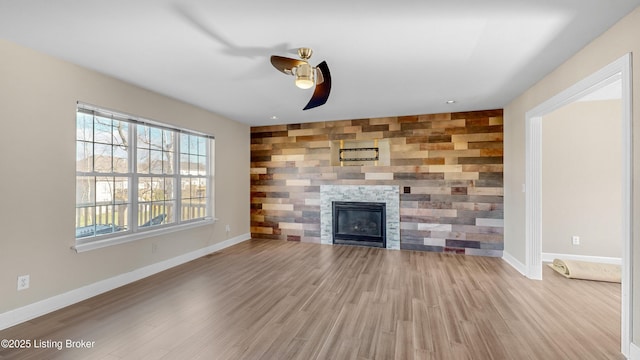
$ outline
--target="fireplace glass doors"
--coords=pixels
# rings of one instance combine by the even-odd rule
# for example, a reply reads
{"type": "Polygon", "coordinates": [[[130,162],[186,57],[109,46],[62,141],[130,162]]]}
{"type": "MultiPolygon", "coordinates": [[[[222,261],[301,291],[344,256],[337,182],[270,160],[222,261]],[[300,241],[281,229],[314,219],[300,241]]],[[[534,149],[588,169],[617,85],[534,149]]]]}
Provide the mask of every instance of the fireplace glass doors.
{"type": "Polygon", "coordinates": [[[385,228],[386,228],[385,210],[386,206],[385,203],[359,202],[343,202],[333,201],[333,244],[342,244],[380,247],[385,248],[386,244],[385,228]]]}

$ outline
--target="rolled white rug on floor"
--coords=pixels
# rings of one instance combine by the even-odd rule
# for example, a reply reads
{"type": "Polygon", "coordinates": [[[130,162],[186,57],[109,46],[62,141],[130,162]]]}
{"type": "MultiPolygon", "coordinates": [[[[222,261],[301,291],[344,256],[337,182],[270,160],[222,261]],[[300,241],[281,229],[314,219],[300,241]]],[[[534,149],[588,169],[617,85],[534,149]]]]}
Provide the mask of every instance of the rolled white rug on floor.
{"type": "Polygon", "coordinates": [[[621,265],[598,263],[581,261],[569,260],[554,259],[552,264],[547,264],[554,270],[567,278],[613,282],[621,283],[621,265]]]}

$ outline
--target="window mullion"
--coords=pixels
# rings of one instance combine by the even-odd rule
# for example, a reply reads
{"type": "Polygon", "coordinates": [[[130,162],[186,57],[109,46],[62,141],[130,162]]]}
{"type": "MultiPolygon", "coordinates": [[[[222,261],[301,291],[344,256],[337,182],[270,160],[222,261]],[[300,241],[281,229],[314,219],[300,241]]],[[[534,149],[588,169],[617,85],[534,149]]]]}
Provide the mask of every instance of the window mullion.
{"type": "Polygon", "coordinates": [[[212,169],[212,139],[207,139],[206,144],[206,160],[207,158],[206,167],[206,196],[206,206],[205,217],[213,217],[213,200],[212,196],[213,177],[214,169],[212,169]]]}
{"type": "MultiPolygon", "coordinates": [[[[111,190],[111,202],[110,206],[111,214],[109,217],[110,219],[110,223],[116,225],[116,196],[117,198],[116,190],[115,165],[114,156],[114,152],[115,142],[113,137],[114,129],[113,118],[110,126],[112,135],[111,142],[110,155],[111,159],[111,172],[110,176],[111,190]]],[[[115,227],[113,231],[115,232],[115,227]]]]}
{"type": "Polygon", "coordinates": [[[175,212],[176,220],[175,218],[177,224],[182,223],[182,189],[181,160],[180,162],[181,154],[181,137],[179,133],[176,133],[176,149],[175,153],[176,155],[174,160],[175,164],[174,169],[176,169],[175,174],[175,185],[176,189],[175,194],[176,197],[175,202],[176,211],[175,212]]]}
{"type": "MultiPolygon", "coordinates": [[[[92,198],[92,205],[93,203],[91,214],[92,219],[91,224],[95,233],[97,221],[97,177],[93,174],[91,179],[93,187],[91,196],[92,198]]],[[[96,159],[95,155],[96,151],[96,146],[95,139],[96,135],[95,122],[95,115],[93,115],[91,119],[92,125],[92,130],[91,145],[92,149],[91,156],[91,172],[95,174],[96,159]]]]}
{"type": "Polygon", "coordinates": [[[133,123],[129,123],[131,128],[129,132],[129,147],[128,152],[130,168],[129,171],[130,190],[129,192],[130,196],[129,203],[130,201],[131,210],[129,215],[131,228],[133,232],[137,231],[139,219],[138,218],[138,208],[139,210],[138,201],[138,178],[137,167],[138,169],[137,160],[137,145],[136,141],[137,137],[137,126],[133,123]]]}

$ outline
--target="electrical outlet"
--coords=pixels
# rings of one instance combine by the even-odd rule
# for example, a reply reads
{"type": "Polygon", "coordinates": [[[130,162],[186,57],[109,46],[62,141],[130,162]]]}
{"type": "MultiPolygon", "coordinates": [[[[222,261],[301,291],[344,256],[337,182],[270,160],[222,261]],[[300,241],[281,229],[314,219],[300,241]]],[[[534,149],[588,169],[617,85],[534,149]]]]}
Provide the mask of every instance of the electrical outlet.
{"type": "Polygon", "coordinates": [[[151,247],[151,251],[152,253],[156,253],[158,249],[158,245],[156,243],[152,243],[151,247]]]}
{"type": "Polygon", "coordinates": [[[228,223],[225,228],[226,232],[230,232],[231,231],[230,226],[228,223]]]}
{"type": "Polygon", "coordinates": [[[30,275],[21,275],[17,277],[17,290],[19,291],[24,290],[29,288],[30,284],[30,275]]]}
{"type": "Polygon", "coordinates": [[[572,244],[575,245],[580,245],[580,237],[578,236],[572,236],[572,244]]]}

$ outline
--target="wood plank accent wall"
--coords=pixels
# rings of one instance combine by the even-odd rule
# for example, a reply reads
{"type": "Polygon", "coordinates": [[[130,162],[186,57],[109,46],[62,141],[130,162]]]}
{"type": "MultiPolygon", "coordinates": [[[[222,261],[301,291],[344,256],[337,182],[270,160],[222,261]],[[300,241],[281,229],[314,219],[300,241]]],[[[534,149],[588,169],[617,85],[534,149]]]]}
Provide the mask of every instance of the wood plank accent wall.
{"type": "Polygon", "coordinates": [[[324,184],[357,185],[400,185],[401,249],[407,249],[489,256],[502,256],[503,244],[503,110],[493,110],[363,119],[255,127],[251,128],[251,231],[252,237],[320,243],[320,186],[324,184]],[[386,138],[390,143],[390,166],[331,166],[331,142],[337,140],[365,140],[386,138]]]}

